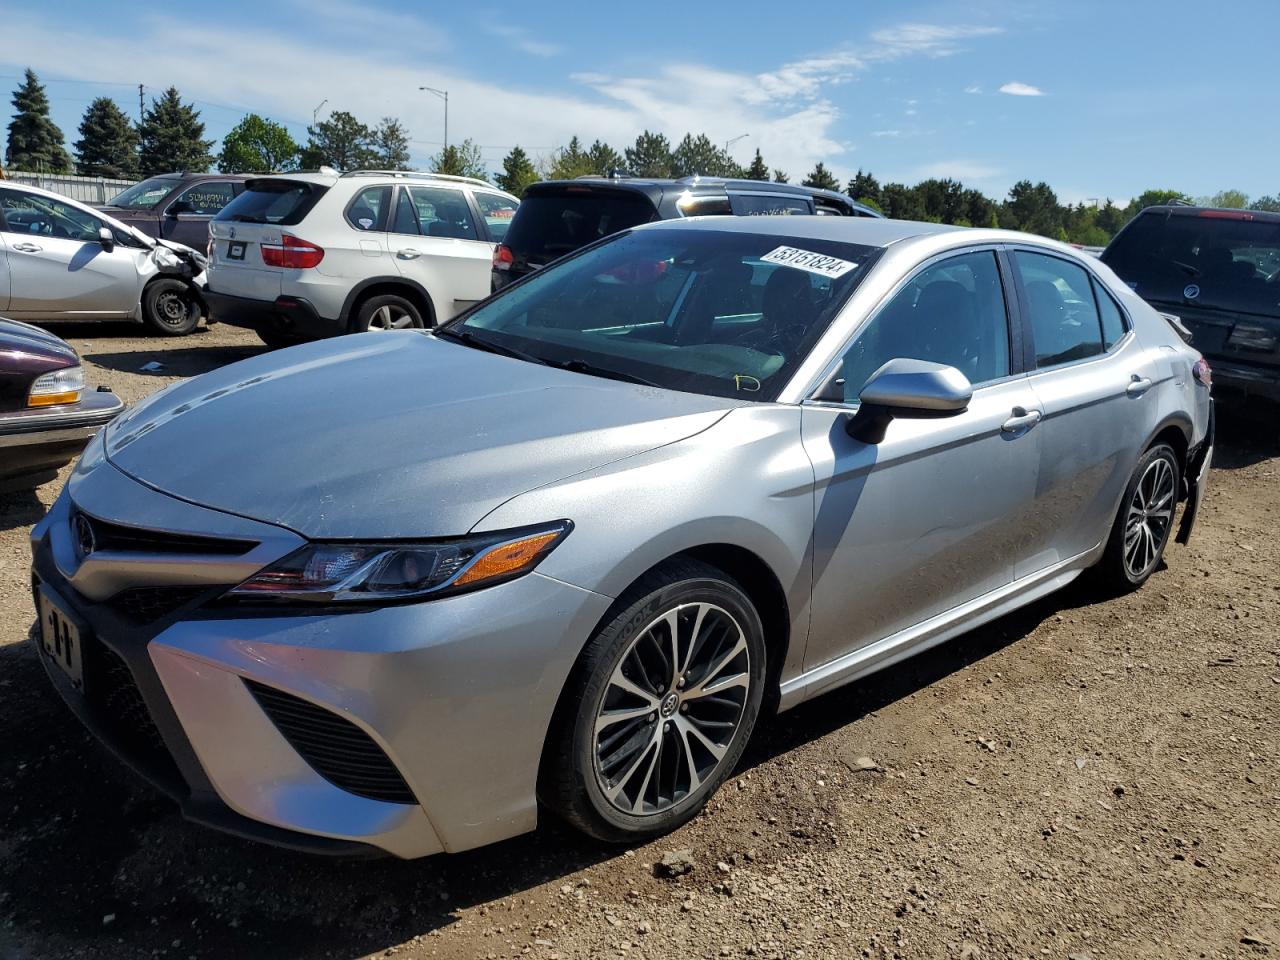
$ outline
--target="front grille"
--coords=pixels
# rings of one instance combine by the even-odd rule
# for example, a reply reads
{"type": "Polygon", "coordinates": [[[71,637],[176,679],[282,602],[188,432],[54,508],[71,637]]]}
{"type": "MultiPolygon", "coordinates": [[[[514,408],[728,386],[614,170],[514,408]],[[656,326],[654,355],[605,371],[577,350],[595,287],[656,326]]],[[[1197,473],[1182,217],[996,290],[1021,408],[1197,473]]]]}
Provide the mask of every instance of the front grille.
{"type": "Polygon", "coordinates": [[[393,763],[373,740],[359,727],[331,712],[305,700],[251,680],[244,680],[251,693],[286,739],[318,774],[337,787],[362,797],[391,803],[416,804],[416,799],[393,763]]]}
{"type": "Polygon", "coordinates": [[[107,606],[125,618],[139,624],[147,624],[165,617],[191,602],[211,588],[205,586],[167,586],[137,587],[124,590],[106,601],[107,606]]]}
{"type": "Polygon", "coordinates": [[[93,550],[98,551],[191,554],[209,554],[225,556],[236,556],[244,554],[259,544],[254,540],[228,539],[191,534],[166,532],[122,525],[103,520],[77,510],[73,514],[71,520],[73,532],[82,518],[93,532],[93,550]]]}
{"type": "Polygon", "coordinates": [[[121,657],[98,640],[92,645],[90,666],[86,673],[86,697],[97,718],[124,750],[150,767],[176,775],[176,767],[154,722],[129,668],[121,657]]]}

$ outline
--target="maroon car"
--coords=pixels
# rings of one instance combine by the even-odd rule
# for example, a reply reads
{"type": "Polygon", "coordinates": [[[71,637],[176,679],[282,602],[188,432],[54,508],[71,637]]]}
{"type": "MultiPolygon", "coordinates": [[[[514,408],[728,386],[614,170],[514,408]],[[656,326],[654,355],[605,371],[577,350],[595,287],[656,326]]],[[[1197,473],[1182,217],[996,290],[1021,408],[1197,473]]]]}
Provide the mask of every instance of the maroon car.
{"type": "Polygon", "coordinates": [[[95,433],[122,411],[124,403],[107,389],[84,393],[84,373],[76,352],[68,343],[41,329],[15,321],[0,319],[0,491],[45,482],[82,450],[95,433]]]}

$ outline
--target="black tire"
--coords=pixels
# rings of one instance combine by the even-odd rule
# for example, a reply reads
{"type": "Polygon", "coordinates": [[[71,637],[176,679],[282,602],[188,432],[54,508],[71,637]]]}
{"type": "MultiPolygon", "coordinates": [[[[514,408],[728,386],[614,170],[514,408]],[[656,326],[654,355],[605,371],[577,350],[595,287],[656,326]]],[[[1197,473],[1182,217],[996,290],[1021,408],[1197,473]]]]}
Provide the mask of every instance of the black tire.
{"type": "Polygon", "coordinates": [[[373,329],[386,329],[384,316],[398,323],[402,317],[406,321],[404,326],[398,326],[394,329],[423,329],[426,325],[419,307],[407,298],[394,294],[381,294],[369,298],[362,302],[356,312],[351,324],[351,332],[356,333],[363,332],[373,329]]]}
{"type": "Polygon", "coordinates": [[[307,342],[306,338],[286,333],[273,329],[256,329],[255,331],[264,344],[273,349],[278,349],[296,345],[307,342]]]}
{"type": "MultiPolygon", "coordinates": [[[[750,737],[760,711],[766,676],[766,650],[760,616],[743,590],[719,569],[693,560],[674,561],[645,576],[617,602],[614,614],[600,627],[584,649],[561,696],[544,751],[538,793],[543,804],[585,833],[608,842],[633,843],[671,832],[695,816],[735,768],[750,737]],[[689,637],[683,679],[647,684],[654,712],[638,696],[621,711],[645,714],[596,728],[597,713],[618,708],[616,698],[632,696],[614,682],[615,670],[638,668],[640,661],[631,656],[633,644],[644,643],[646,655],[653,657],[669,634],[664,615],[679,608],[677,634],[689,637]],[[622,752],[628,756],[614,770],[627,772],[610,782],[621,800],[609,800],[603,767],[622,752]],[[714,738],[719,757],[689,733],[694,724],[714,738]],[[612,739],[623,745],[607,753],[602,745],[612,739]],[[744,676],[747,687],[736,703],[744,676]],[[664,779],[670,783],[669,795],[664,796],[664,779]],[[746,654],[732,652],[744,643],[746,654]],[[736,714],[736,727],[725,721],[736,714]],[[715,689],[699,693],[704,684],[715,689]]],[[[646,673],[623,675],[626,681],[646,673]]]]}
{"type": "Polygon", "coordinates": [[[1181,489],[1181,465],[1175,450],[1166,443],[1158,443],[1146,451],[1139,461],[1125,489],[1103,556],[1092,571],[1095,586],[1106,595],[1118,595],[1135,590],[1142,586],[1158,568],[1174,528],[1174,519],[1181,489]],[[1158,482],[1162,490],[1168,486],[1167,516],[1163,516],[1164,508],[1159,502],[1165,494],[1154,495],[1149,506],[1143,506],[1149,495],[1150,485],[1158,482]],[[1127,538],[1125,534],[1134,532],[1135,526],[1146,526],[1147,533],[1137,533],[1137,540],[1127,538]],[[1156,508],[1157,516],[1138,517],[1137,511],[1156,508]]]}
{"type": "Polygon", "coordinates": [[[202,316],[202,308],[199,299],[188,283],[180,279],[161,278],[148,285],[144,292],[142,300],[142,311],[144,320],[154,331],[167,336],[184,336],[195,330],[202,316]]]}

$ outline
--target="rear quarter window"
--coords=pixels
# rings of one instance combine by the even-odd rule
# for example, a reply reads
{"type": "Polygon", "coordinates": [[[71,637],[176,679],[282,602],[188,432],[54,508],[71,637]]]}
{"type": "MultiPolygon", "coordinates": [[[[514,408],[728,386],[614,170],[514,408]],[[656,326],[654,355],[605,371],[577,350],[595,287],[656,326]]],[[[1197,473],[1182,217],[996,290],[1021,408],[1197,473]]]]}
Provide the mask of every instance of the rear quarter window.
{"type": "Polygon", "coordinates": [[[249,180],[243,192],[222,209],[215,219],[221,221],[273,224],[291,226],[300,223],[329,188],[325,185],[283,179],[249,180]]]}
{"type": "Polygon", "coordinates": [[[807,215],[815,213],[814,208],[809,198],[789,196],[778,196],[733,193],[729,194],[732,213],[738,216],[774,216],[807,215]]]}

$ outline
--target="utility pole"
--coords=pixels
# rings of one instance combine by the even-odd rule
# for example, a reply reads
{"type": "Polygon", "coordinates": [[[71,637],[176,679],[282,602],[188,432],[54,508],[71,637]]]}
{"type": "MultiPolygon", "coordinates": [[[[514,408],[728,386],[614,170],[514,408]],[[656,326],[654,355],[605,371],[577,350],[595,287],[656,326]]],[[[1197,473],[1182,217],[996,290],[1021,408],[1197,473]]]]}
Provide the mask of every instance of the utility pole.
{"type": "Polygon", "coordinates": [[[139,108],[139,122],[141,123],[144,117],[145,108],[144,107],[144,85],[141,83],[138,84],[139,108]]]}
{"type": "Polygon", "coordinates": [[[420,86],[418,90],[432,93],[443,100],[444,104],[444,149],[448,149],[448,91],[434,88],[427,86],[420,86]]]}

